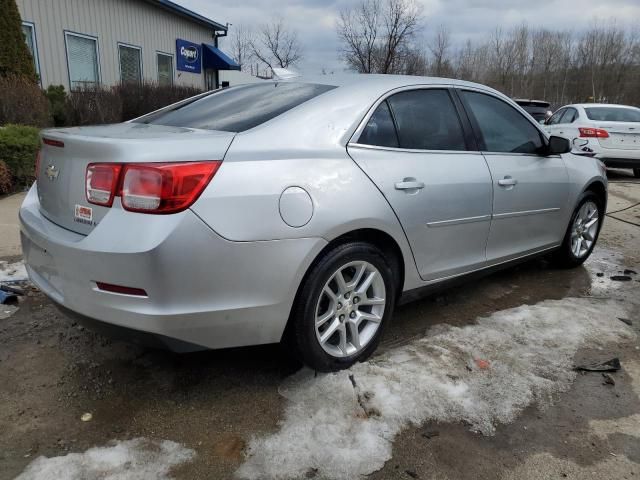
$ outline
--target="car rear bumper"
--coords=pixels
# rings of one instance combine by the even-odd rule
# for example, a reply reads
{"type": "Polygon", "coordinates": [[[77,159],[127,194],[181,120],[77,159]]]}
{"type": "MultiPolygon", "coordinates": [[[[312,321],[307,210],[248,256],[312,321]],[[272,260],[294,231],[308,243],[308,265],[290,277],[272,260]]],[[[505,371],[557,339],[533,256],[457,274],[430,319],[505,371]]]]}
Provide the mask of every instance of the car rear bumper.
{"type": "Polygon", "coordinates": [[[20,210],[21,237],[27,270],[33,283],[60,306],[79,315],[110,325],[155,335],[161,339],[174,339],[180,342],[159,342],[175,351],[193,350],[197,347],[220,348],[278,342],[282,336],[297,288],[307,268],[326,243],[324,239],[312,238],[255,242],[231,242],[219,236],[190,210],[167,216],[135,214],[122,210],[116,205],[88,236],[79,235],[57,226],[40,213],[37,195],[32,187],[20,210]],[[106,292],[97,288],[96,281],[146,290],[147,297],[106,292]]]}
{"type": "Polygon", "coordinates": [[[640,152],[637,154],[637,158],[624,158],[616,157],[614,158],[603,155],[597,155],[597,158],[601,160],[607,167],[618,168],[640,168],[640,152]]]}

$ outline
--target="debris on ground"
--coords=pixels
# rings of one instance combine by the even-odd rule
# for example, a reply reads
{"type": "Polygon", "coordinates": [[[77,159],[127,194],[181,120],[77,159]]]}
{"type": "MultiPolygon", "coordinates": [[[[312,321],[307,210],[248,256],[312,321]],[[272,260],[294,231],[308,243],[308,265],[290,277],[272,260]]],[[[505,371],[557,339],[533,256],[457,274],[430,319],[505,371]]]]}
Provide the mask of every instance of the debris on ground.
{"type": "Polygon", "coordinates": [[[625,274],[623,275],[636,275],[637,273],[636,271],[629,269],[625,269],[623,273],[625,274]]]}
{"type": "Polygon", "coordinates": [[[486,360],[480,359],[474,359],[475,363],[478,368],[482,370],[486,370],[490,368],[490,362],[486,360]]]}
{"type": "Polygon", "coordinates": [[[10,293],[16,294],[17,295],[24,296],[25,294],[25,290],[16,286],[12,286],[0,283],[0,291],[4,291],[10,293]]]}
{"type": "Polygon", "coordinates": [[[15,293],[11,293],[0,289],[0,304],[8,305],[12,304],[16,304],[18,301],[17,295],[15,293]]]}
{"type": "Polygon", "coordinates": [[[440,435],[440,432],[436,430],[429,430],[422,433],[421,436],[426,439],[431,439],[440,435]]]}
{"type": "Polygon", "coordinates": [[[596,275],[598,277],[603,277],[604,275],[605,274],[601,272],[597,272],[596,275]]]}
{"type": "Polygon", "coordinates": [[[419,478],[418,474],[414,471],[410,470],[405,470],[405,473],[410,477],[415,479],[419,478]]]}
{"type": "Polygon", "coordinates": [[[87,422],[92,420],[92,414],[88,412],[82,415],[80,419],[84,422],[87,422]]]}
{"type": "Polygon", "coordinates": [[[626,275],[615,275],[610,277],[610,279],[614,281],[630,281],[632,280],[630,276],[626,275]]]}
{"type": "Polygon", "coordinates": [[[605,379],[603,385],[615,385],[615,381],[612,376],[607,373],[602,373],[603,378],[605,379]]]}
{"type": "Polygon", "coordinates": [[[593,372],[614,372],[619,371],[621,367],[620,361],[617,357],[606,361],[598,363],[575,366],[574,370],[578,371],[593,372]]]}
{"type": "Polygon", "coordinates": [[[626,324],[630,326],[634,325],[633,324],[632,320],[626,318],[618,317],[618,321],[619,320],[626,324]]]}

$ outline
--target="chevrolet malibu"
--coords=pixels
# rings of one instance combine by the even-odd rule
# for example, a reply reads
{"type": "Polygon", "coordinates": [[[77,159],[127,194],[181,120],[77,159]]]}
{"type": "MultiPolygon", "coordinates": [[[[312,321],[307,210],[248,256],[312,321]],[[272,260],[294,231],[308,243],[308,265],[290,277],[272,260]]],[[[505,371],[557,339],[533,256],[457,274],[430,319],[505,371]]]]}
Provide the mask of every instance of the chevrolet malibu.
{"type": "Polygon", "coordinates": [[[373,353],[397,303],[471,274],[485,273],[537,255],[549,254],[556,264],[569,268],[582,264],[594,248],[603,219],[607,184],[603,165],[597,159],[571,154],[569,140],[546,135],[538,124],[509,98],[483,85],[443,79],[398,76],[359,75],[271,81],[208,92],[120,125],[44,130],[35,183],[20,210],[22,244],[31,281],[64,310],[91,322],[95,327],[119,330],[130,340],[147,337],[175,351],[243,346],[284,341],[310,367],[323,371],[345,368],[373,353]]]}

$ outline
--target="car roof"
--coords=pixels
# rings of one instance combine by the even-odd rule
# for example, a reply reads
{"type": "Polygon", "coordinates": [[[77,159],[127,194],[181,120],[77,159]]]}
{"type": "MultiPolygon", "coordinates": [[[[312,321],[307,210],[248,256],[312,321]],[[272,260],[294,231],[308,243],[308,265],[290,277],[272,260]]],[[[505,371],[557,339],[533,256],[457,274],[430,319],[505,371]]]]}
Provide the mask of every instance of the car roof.
{"type": "Polygon", "coordinates": [[[319,75],[312,76],[312,75],[296,77],[283,80],[274,80],[277,81],[285,81],[331,85],[337,87],[362,86],[385,91],[412,85],[439,85],[466,86],[491,91],[496,91],[485,85],[467,81],[448,78],[420,76],[387,74],[369,74],[347,73],[339,73],[341,74],[319,75]]]}
{"type": "Polygon", "coordinates": [[[638,107],[636,107],[628,105],[614,104],[594,103],[585,103],[581,104],[574,104],[566,105],[562,108],[569,107],[573,107],[588,108],[597,107],[595,108],[602,107],[614,107],[623,108],[638,109],[638,107]]]}
{"type": "Polygon", "coordinates": [[[533,106],[546,108],[550,106],[550,102],[545,101],[543,100],[523,99],[517,98],[512,99],[517,103],[522,106],[533,106]]]}

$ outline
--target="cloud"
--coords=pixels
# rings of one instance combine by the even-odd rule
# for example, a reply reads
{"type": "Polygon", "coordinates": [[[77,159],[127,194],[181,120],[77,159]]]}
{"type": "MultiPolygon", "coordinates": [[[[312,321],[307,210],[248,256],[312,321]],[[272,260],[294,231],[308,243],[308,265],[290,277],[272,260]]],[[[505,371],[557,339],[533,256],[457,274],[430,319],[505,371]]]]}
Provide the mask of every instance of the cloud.
{"type": "MultiPolygon", "coordinates": [[[[615,18],[620,25],[631,25],[631,19],[640,19],[640,3],[636,0],[539,0],[535,2],[527,0],[418,0],[424,9],[424,39],[428,39],[432,31],[442,23],[447,26],[456,45],[461,45],[466,39],[479,40],[500,25],[505,30],[526,22],[531,26],[580,31],[596,21],[608,21],[615,18]]],[[[305,73],[318,73],[323,67],[330,70],[341,70],[345,67],[339,57],[340,44],[336,34],[335,23],[340,10],[357,5],[361,0],[280,0],[275,11],[273,2],[262,0],[247,0],[236,2],[212,2],[208,0],[174,0],[182,5],[219,22],[255,26],[267,21],[274,13],[283,17],[291,27],[297,30],[305,51],[305,58],[300,67],[305,73]]]]}

